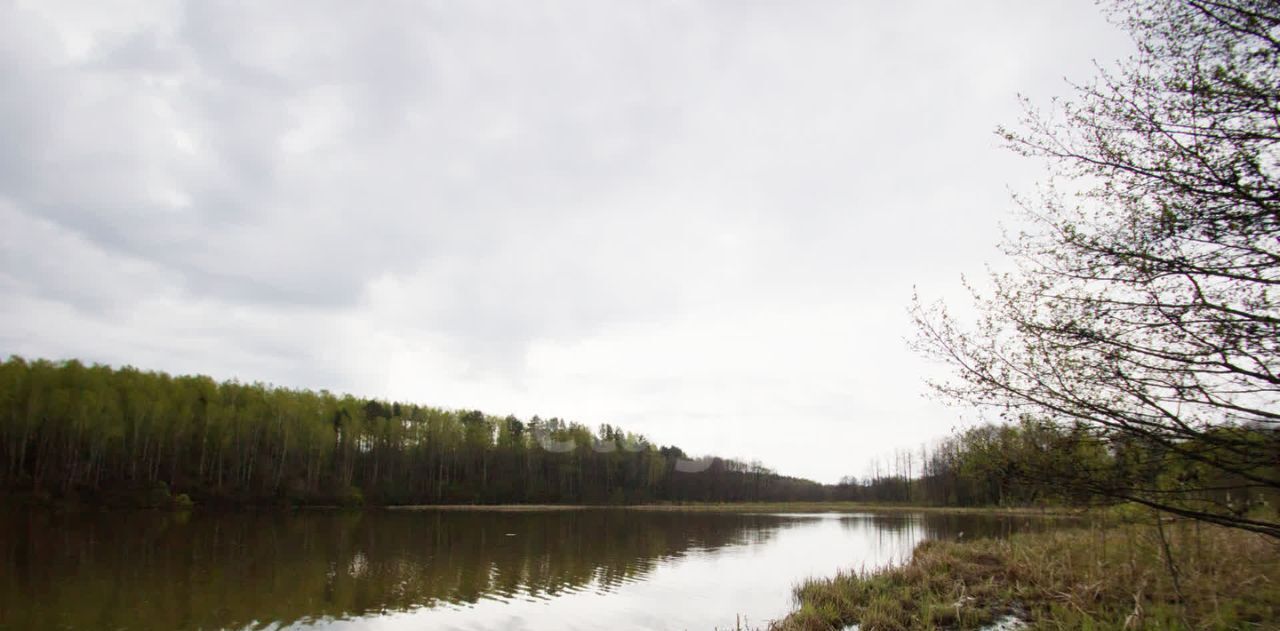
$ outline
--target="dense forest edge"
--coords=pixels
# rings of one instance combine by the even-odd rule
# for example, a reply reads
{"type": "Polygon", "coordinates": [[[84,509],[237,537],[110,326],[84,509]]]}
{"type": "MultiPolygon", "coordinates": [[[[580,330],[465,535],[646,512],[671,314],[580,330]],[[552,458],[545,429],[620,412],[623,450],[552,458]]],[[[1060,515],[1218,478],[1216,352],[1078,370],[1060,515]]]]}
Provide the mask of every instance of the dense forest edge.
{"type": "MultiPolygon", "coordinates": [[[[913,479],[907,470],[877,472],[864,482],[851,477],[833,486],[781,475],[758,464],[716,457],[689,458],[679,447],[654,445],[644,437],[607,424],[594,429],[557,418],[518,418],[266,385],[83,363],[12,357],[0,363],[0,489],[27,502],[144,507],[191,504],[366,505],[461,504],[639,504],[661,502],[887,502],[965,506],[1028,504],[1044,498],[1038,491],[1023,492],[1000,463],[980,464],[993,453],[1008,453],[1009,441],[1028,436],[1019,429],[982,427],[945,442],[932,455],[922,449],[923,476],[913,479]]],[[[897,464],[915,467],[910,455],[900,455],[897,464]]]]}
{"type": "Polygon", "coordinates": [[[361,505],[542,503],[549,504],[629,504],[659,501],[823,500],[829,490],[816,482],[782,476],[761,466],[719,458],[690,459],[677,447],[656,447],[643,437],[606,424],[596,430],[560,419],[499,417],[472,410],[457,410],[233,381],[66,361],[10,359],[0,364],[0,485],[11,495],[37,502],[87,503],[114,506],[164,506],[173,502],[210,504],[361,505]]]}
{"type": "MultiPolygon", "coordinates": [[[[690,458],[679,447],[654,445],[646,438],[606,424],[596,429],[557,418],[528,420],[306,390],[81,363],[12,357],[0,363],[0,485],[11,498],[37,504],[155,507],[175,505],[419,505],[496,504],[809,503],[813,509],[828,503],[963,507],[1083,506],[1106,501],[1060,481],[1088,466],[1097,481],[1144,476],[1152,484],[1173,484],[1196,463],[1174,467],[1139,446],[1124,453],[1045,424],[982,425],[962,431],[933,446],[899,453],[885,464],[874,463],[866,479],[850,477],[832,485],[781,475],[760,465],[716,457],[690,458]]],[[[1248,508],[1267,503],[1263,497],[1232,496],[1229,483],[1204,500],[1248,508]]]]}

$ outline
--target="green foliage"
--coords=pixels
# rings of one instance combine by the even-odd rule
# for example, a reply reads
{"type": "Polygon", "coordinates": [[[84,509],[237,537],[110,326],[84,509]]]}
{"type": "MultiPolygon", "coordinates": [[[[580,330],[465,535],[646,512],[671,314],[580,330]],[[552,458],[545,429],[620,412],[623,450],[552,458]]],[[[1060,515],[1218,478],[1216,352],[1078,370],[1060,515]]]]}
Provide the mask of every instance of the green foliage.
{"type": "MultiPolygon", "coordinates": [[[[1230,432],[1232,444],[1266,449],[1268,428],[1222,427],[1208,431],[1207,436],[1170,440],[1118,439],[1101,435],[1080,423],[1066,427],[1026,417],[1018,424],[977,426],[961,432],[930,448],[921,448],[909,469],[842,484],[832,496],[845,500],[913,503],[946,506],[1032,506],[1055,505],[1080,506],[1123,504],[1125,493],[1137,488],[1160,497],[1165,508],[1212,520],[1215,515],[1225,514],[1264,522],[1276,520],[1280,497],[1274,488],[1253,484],[1240,474],[1229,472],[1186,454],[1211,454],[1217,436],[1230,432]]],[[[1280,460],[1268,464],[1250,468],[1250,474],[1280,477],[1280,460]]]]}
{"type": "Polygon", "coordinates": [[[365,500],[361,490],[353,486],[350,486],[337,493],[335,499],[339,505],[349,507],[358,507],[363,505],[365,500]]]}
{"type": "Polygon", "coordinates": [[[678,473],[675,464],[686,456],[677,447],[658,449],[640,437],[606,424],[599,432],[559,419],[496,417],[474,410],[460,411],[234,381],[219,383],[205,376],[175,376],[135,369],[15,358],[0,362],[0,490],[40,503],[81,498],[116,506],[163,507],[179,502],[342,505],[432,503],[620,503],[655,500],[739,501],[822,500],[828,490],[814,482],[780,476],[758,465],[714,458],[698,473],[678,473]],[[171,491],[185,494],[186,500],[171,498],[171,491]]]}

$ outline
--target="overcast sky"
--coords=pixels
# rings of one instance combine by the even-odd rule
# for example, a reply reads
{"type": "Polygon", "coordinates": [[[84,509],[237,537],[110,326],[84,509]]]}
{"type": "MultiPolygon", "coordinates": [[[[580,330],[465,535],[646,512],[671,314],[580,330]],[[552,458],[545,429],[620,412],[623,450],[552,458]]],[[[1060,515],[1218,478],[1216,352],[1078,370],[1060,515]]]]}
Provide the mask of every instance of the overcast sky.
{"type": "Polygon", "coordinates": [[[908,351],[910,293],[959,301],[961,274],[981,277],[1013,208],[1008,192],[1030,190],[1040,169],[1000,148],[994,126],[1017,122],[1019,92],[1041,103],[1129,50],[1128,40],[1088,1],[536,2],[159,2],[0,0],[0,353],[68,358],[517,414],[614,423],[693,453],[757,459],[785,473],[827,481],[865,472],[870,458],[944,436],[974,416],[926,399],[922,376],[940,370],[908,351]]]}

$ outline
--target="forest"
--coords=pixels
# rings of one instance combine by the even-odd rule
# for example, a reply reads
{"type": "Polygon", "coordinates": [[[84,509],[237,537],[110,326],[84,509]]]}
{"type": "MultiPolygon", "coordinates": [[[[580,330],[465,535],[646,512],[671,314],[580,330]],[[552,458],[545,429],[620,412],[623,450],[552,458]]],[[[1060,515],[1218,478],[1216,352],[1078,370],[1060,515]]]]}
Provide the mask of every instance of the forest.
{"type": "MultiPolygon", "coordinates": [[[[676,446],[657,446],[644,437],[605,423],[596,429],[558,418],[520,418],[265,385],[64,361],[12,359],[0,362],[0,489],[25,498],[132,506],[154,506],[178,503],[312,505],[492,504],[499,503],[628,504],[655,502],[729,502],[842,501],[950,506],[1078,506],[1143,500],[1134,490],[1176,497],[1181,510],[1213,515],[1244,515],[1261,507],[1280,504],[1274,491],[1185,456],[1213,450],[1218,435],[1234,444],[1256,443],[1264,452],[1272,429],[1222,426],[1214,434],[1171,449],[1156,442],[1104,440],[1083,425],[1071,427],[1024,418],[1021,423],[976,425],[918,450],[900,450],[884,462],[871,462],[865,479],[848,477],[833,486],[779,474],[759,464],[711,456],[692,458],[676,446]]],[[[1280,472],[1273,455],[1259,455],[1264,476],[1280,472]]]]}
{"type": "Polygon", "coordinates": [[[560,419],[500,417],[473,410],[457,410],[264,385],[81,363],[12,357],[0,365],[0,488],[37,499],[70,499],[121,505],[158,505],[181,495],[197,503],[360,504],[537,503],[625,504],[659,501],[771,501],[824,499],[828,489],[813,481],[782,476],[760,465],[713,457],[691,459],[678,447],[652,445],[646,438],[606,424],[596,430],[560,419]]]}
{"type": "MultiPolygon", "coordinates": [[[[922,446],[917,450],[900,450],[883,462],[874,462],[866,479],[844,478],[830,495],[835,499],[881,503],[907,503],[941,506],[1090,506],[1132,502],[1146,505],[1153,497],[1168,505],[1167,511],[1216,523],[1226,516],[1238,520],[1250,515],[1274,515],[1280,496],[1274,487],[1254,482],[1255,476],[1280,476],[1280,455],[1269,449],[1276,430],[1263,426],[1219,426],[1204,436],[1169,445],[1153,440],[1113,441],[1082,423],[1068,426],[1025,418],[1018,423],[978,425],[958,432],[936,444],[922,446]],[[1236,473],[1221,470],[1219,453],[1223,443],[1255,445],[1236,457],[1249,457],[1259,464],[1236,473]]],[[[1254,524],[1268,534],[1264,524],[1254,524]]]]}

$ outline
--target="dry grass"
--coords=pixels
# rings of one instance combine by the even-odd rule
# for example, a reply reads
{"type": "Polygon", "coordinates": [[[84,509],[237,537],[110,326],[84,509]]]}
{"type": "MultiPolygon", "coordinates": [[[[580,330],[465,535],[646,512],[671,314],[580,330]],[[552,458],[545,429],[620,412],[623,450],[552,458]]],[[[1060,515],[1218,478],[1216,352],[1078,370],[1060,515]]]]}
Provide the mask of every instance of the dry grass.
{"type": "Polygon", "coordinates": [[[856,622],[862,631],[942,628],[977,629],[1010,612],[1027,621],[1031,629],[1280,629],[1280,544],[1263,536],[1192,523],[1163,524],[1172,559],[1166,559],[1159,529],[1149,522],[1020,535],[1006,541],[926,542],[917,547],[909,564],[877,572],[843,574],[831,579],[809,582],[797,588],[798,611],[771,626],[774,631],[837,629],[856,622]]]}

